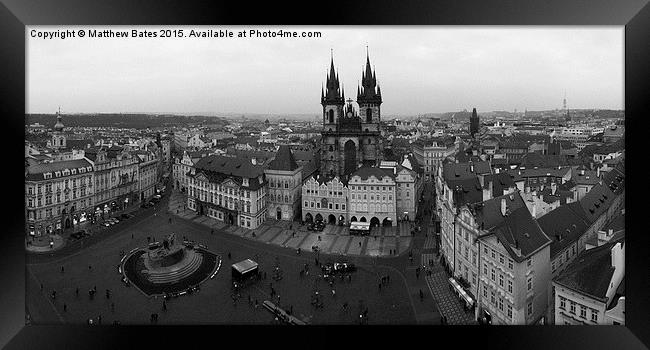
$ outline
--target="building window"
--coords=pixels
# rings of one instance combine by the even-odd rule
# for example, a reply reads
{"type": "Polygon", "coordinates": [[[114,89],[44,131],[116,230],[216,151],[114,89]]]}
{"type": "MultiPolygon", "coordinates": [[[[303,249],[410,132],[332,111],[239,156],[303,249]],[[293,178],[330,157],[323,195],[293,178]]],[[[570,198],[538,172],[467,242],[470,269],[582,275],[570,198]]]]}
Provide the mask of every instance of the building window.
{"type": "Polygon", "coordinates": [[[491,304],[495,304],[496,303],[495,300],[495,295],[494,291],[491,291],[491,304]]]}
{"type": "Polygon", "coordinates": [[[527,315],[530,316],[533,314],[533,304],[532,302],[528,302],[527,307],[527,315]]]}
{"type": "Polygon", "coordinates": [[[508,292],[511,293],[513,292],[513,284],[512,280],[508,280],[508,292]]]}
{"type": "Polygon", "coordinates": [[[587,309],[586,307],[581,305],[580,316],[582,318],[586,319],[587,309]]]}
{"type": "Polygon", "coordinates": [[[508,262],[508,267],[511,271],[513,268],[513,262],[514,261],[510,260],[508,262]]]}
{"type": "Polygon", "coordinates": [[[566,310],[566,299],[562,297],[560,297],[560,304],[559,308],[562,310],[566,310]]]}
{"type": "Polygon", "coordinates": [[[501,274],[499,274],[499,283],[500,287],[504,287],[504,282],[503,275],[501,274]]]}
{"type": "Polygon", "coordinates": [[[532,289],[532,276],[530,277],[528,277],[527,282],[527,291],[531,291],[532,289]]]}
{"type": "Polygon", "coordinates": [[[507,307],[507,315],[510,320],[512,317],[512,306],[508,304],[507,307]]]}
{"type": "Polygon", "coordinates": [[[572,301],[570,303],[570,313],[572,314],[576,314],[576,303],[572,301]]]}
{"type": "Polygon", "coordinates": [[[496,281],[495,272],[495,270],[493,269],[491,269],[491,279],[492,281],[496,281]]]}
{"type": "Polygon", "coordinates": [[[527,260],[527,267],[531,267],[532,265],[532,256],[531,258],[527,260]]]}
{"type": "Polygon", "coordinates": [[[498,301],[498,306],[500,311],[503,311],[503,298],[500,297],[498,301]]]}
{"type": "Polygon", "coordinates": [[[592,309],[591,312],[591,319],[593,322],[597,322],[598,320],[598,314],[597,310],[592,309]]]}

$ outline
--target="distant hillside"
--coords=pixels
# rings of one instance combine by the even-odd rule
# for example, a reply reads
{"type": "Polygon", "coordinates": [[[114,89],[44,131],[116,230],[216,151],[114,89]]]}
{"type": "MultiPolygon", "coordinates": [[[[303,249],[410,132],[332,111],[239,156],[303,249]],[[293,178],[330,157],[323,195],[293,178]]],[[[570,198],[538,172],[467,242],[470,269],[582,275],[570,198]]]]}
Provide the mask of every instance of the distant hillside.
{"type": "MultiPolygon", "coordinates": [[[[64,125],[69,126],[94,127],[117,127],[142,129],[150,127],[159,127],[181,125],[192,123],[221,124],[228,124],[225,119],[217,117],[197,116],[161,115],[137,114],[108,114],[83,114],[63,115],[63,121],[64,125]]],[[[51,128],[56,122],[56,115],[50,114],[25,114],[25,125],[29,125],[34,123],[38,123],[51,128]]]]}

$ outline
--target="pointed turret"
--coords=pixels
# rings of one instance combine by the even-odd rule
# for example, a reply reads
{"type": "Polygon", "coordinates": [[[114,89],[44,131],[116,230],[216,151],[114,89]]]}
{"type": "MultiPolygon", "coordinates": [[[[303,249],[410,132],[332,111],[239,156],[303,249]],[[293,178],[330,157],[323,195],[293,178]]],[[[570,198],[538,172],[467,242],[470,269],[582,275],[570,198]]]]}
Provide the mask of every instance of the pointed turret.
{"type": "Polygon", "coordinates": [[[381,103],[381,97],[378,92],[377,87],[376,77],[376,73],[371,66],[368,52],[365,66],[362,75],[361,87],[359,95],[357,99],[358,103],[362,104],[367,103],[381,103]]]}
{"type": "Polygon", "coordinates": [[[335,69],[332,56],[329,72],[327,76],[327,80],[325,86],[325,90],[321,99],[322,104],[330,103],[328,104],[343,104],[343,101],[341,97],[341,92],[338,74],[335,69]]]}

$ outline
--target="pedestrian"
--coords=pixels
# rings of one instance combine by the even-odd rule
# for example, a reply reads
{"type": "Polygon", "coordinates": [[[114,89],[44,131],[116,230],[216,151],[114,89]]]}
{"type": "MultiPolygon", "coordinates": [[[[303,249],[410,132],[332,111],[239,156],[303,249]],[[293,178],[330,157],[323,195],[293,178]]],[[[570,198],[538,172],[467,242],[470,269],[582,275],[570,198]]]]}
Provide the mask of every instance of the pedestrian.
{"type": "Polygon", "coordinates": [[[335,299],[336,295],[336,292],[333,288],[332,290],[332,295],[335,299]]]}
{"type": "Polygon", "coordinates": [[[228,252],[228,257],[229,261],[231,258],[231,254],[232,253],[228,252]]]}
{"type": "Polygon", "coordinates": [[[61,273],[64,273],[64,266],[61,266],[61,273]]]}
{"type": "Polygon", "coordinates": [[[101,313],[98,317],[98,324],[101,324],[101,319],[102,321],[101,313]]]}
{"type": "Polygon", "coordinates": [[[167,310],[167,306],[165,301],[163,301],[162,306],[163,311],[166,311],[167,310]]]}
{"type": "Polygon", "coordinates": [[[134,239],[134,235],[132,232],[131,237],[133,239],[134,239]]]}
{"type": "Polygon", "coordinates": [[[42,282],[40,285],[40,290],[43,291],[43,287],[44,289],[42,282]]]}
{"type": "Polygon", "coordinates": [[[421,288],[419,291],[420,298],[421,300],[422,301],[424,297],[424,294],[421,288]]]}
{"type": "Polygon", "coordinates": [[[378,290],[381,291],[381,283],[379,283],[378,286],[378,290]]]}
{"type": "Polygon", "coordinates": [[[56,291],[52,291],[51,295],[53,300],[54,299],[56,298],[56,291]]]}
{"type": "Polygon", "coordinates": [[[77,286],[75,292],[76,297],[80,296],[79,295],[79,289],[77,286]]]}
{"type": "Polygon", "coordinates": [[[259,305],[258,301],[259,300],[255,299],[255,308],[257,309],[259,305]]]}
{"type": "Polygon", "coordinates": [[[92,267],[89,263],[88,268],[90,272],[92,269],[92,267]]]}
{"type": "Polygon", "coordinates": [[[390,279],[388,274],[386,277],[388,285],[390,283],[390,279]]]}
{"type": "Polygon", "coordinates": [[[63,311],[66,312],[67,310],[67,306],[65,302],[63,305],[63,311]]]}

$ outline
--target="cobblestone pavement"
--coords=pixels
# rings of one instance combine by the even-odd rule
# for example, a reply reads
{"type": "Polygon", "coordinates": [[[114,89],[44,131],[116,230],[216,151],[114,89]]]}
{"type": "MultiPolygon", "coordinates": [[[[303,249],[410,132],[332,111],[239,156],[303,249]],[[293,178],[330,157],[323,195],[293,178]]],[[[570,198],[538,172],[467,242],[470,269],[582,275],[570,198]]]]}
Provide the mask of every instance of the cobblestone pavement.
{"type": "Polygon", "coordinates": [[[254,230],[242,227],[228,225],[221,221],[205,216],[198,216],[197,213],[185,207],[185,198],[184,194],[174,191],[169,199],[169,211],[175,215],[204,225],[211,229],[220,230],[242,237],[288,248],[311,251],[313,246],[317,246],[322,254],[332,254],[346,256],[356,256],[389,257],[403,254],[410,249],[413,238],[411,234],[411,224],[401,221],[397,227],[376,227],[371,231],[371,235],[362,237],[349,235],[347,226],[326,225],[325,229],[321,232],[308,231],[306,227],[296,222],[280,221],[268,218],[264,223],[254,230]]]}
{"type": "Polygon", "coordinates": [[[462,303],[459,299],[457,295],[450,290],[448,277],[444,269],[437,260],[435,254],[431,253],[425,253],[421,255],[421,265],[426,267],[431,270],[431,274],[425,273],[425,279],[431,293],[436,301],[442,315],[447,317],[448,324],[453,325],[463,325],[476,324],[473,313],[465,311],[462,303]],[[432,260],[433,264],[429,265],[432,260]]]}

